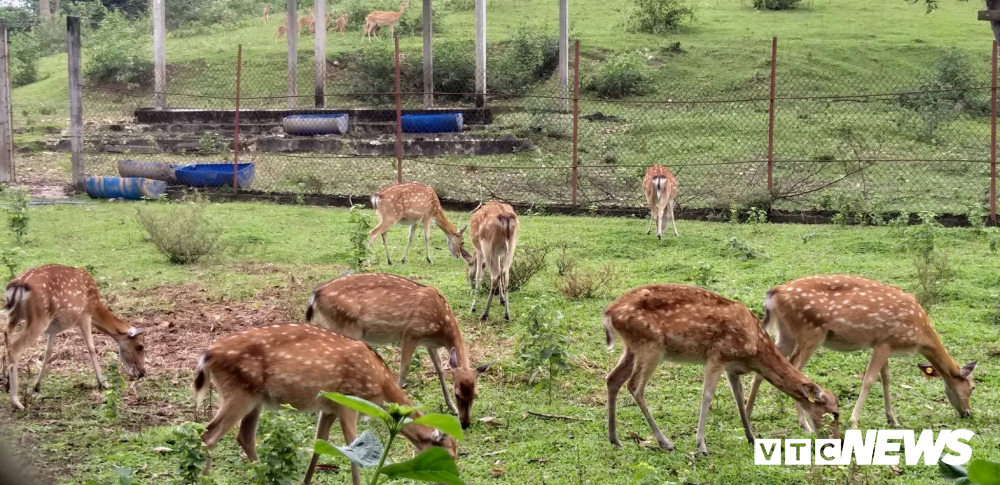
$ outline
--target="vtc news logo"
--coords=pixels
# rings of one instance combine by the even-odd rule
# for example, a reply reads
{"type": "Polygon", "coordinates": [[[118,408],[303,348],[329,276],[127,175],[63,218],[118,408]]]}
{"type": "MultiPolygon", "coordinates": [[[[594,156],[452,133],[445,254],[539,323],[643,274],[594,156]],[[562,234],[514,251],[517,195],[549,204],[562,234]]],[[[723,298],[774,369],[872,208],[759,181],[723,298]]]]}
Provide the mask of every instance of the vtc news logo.
{"type": "Polygon", "coordinates": [[[935,465],[940,460],[947,464],[956,466],[964,464],[970,460],[972,451],[968,443],[975,433],[966,429],[940,431],[936,440],[932,430],[923,430],[915,440],[915,430],[867,430],[863,438],[860,430],[847,430],[843,439],[756,439],[754,446],[754,461],[756,465],[850,465],[853,457],[858,465],[899,465],[902,451],[906,465],[917,465],[923,456],[924,465],[935,465]]]}

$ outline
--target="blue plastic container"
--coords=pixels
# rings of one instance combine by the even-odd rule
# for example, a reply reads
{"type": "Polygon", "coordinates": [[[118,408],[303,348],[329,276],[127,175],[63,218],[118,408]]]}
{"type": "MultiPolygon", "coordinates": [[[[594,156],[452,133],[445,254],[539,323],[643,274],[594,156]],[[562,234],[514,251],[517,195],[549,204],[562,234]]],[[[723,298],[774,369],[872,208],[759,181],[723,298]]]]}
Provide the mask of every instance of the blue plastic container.
{"type": "Polygon", "coordinates": [[[87,176],[85,180],[85,188],[88,195],[93,198],[106,199],[122,198],[130,200],[151,199],[159,198],[166,192],[167,183],[162,181],[133,177],[124,178],[120,177],[99,177],[87,176]]]}
{"type": "MultiPolygon", "coordinates": [[[[195,164],[177,167],[175,171],[178,183],[192,187],[211,187],[232,186],[233,180],[233,163],[218,163],[216,164],[195,164]]],[[[251,186],[255,175],[254,163],[243,163],[238,165],[237,174],[237,187],[244,188],[251,186]]]]}
{"type": "Polygon", "coordinates": [[[441,114],[409,114],[401,116],[402,131],[406,133],[440,133],[461,132],[463,127],[463,115],[460,113],[445,113],[441,114]]]}
{"type": "Polygon", "coordinates": [[[344,134],[348,131],[349,121],[349,114],[300,114],[285,117],[282,121],[283,129],[286,133],[297,135],[306,136],[330,134],[344,134]]]}

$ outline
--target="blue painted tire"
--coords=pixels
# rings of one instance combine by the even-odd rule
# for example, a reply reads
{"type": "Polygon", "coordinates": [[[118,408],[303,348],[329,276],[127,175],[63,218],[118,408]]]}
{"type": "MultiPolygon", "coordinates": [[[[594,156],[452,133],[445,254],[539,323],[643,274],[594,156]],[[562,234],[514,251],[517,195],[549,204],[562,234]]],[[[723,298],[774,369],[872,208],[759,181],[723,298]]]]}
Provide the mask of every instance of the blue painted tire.
{"type": "Polygon", "coordinates": [[[284,131],[289,134],[304,136],[331,134],[344,134],[348,131],[349,125],[349,114],[302,114],[300,115],[292,115],[284,118],[282,123],[284,131]]]}
{"type": "Polygon", "coordinates": [[[445,113],[443,114],[413,114],[403,115],[401,118],[402,131],[406,133],[438,133],[461,132],[463,128],[463,115],[460,113],[445,113]]]}
{"type": "MultiPolygon", "coordinates": [[[[198,188],[210,187],[233,186],[233,163],[219,163],[217,164],[195,164],[177,167],[175,171],[179,183],[185,185],[198,188]]],[[[237,187],[246,188],[251,186],[255,175],[254,163],[243,163],[238,165],[237,174],[237,187]]]]}
{"type": "Polygon", "coordinates": [[[151,199],[159,198],[166,192],[167,182],[135,177],[124,178],[120,177],[99,177],[87,176],[85,180],[85,188],[88,195],[93,198],[106,199],[122,198],[130,200],[151,199]]]}

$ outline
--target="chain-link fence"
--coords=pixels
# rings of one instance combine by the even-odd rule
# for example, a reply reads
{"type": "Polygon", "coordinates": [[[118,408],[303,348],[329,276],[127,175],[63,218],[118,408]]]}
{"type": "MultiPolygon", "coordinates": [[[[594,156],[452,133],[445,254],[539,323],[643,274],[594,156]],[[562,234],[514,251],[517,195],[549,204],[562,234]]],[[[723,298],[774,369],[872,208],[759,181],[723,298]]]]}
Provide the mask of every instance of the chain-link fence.
{"type": "MultiPolygon", "coordinates": [[[[312,61],[299,62],[296,108],[289,108],[286,71],[275,72],[274,64],[244,53],[237,77],[236,53],[229,75],[218,75],[219,67],[199,69],[196,62],[168,70],[168,86],[183,86],[183,91],[164,93],[168,109],[152,110],[153,91],[84,85],[85,171],[92,175],[118,175],[121,160],[185,164],[249,162],[255,171],[252,184],[239,190],[365,197],[396,180],[421,182],[433,186],[444,199],[475,201],[493,198],[539,206],[640,207],[645,204],[640,184],[648,165],[664,164],[678,176],[680,209],[728,209],[733,205],[795,210],[824,209],[867,213],[929,209],[941,213],[964,213],[974,206],[991,209],[991,95],[995,90],[988,64],[975,64],[963,73],[949,73],[948,66],[904,79],[885,72],[864,72],[849,78],[782,67],[782,55],[803,55],[792,45],[777,51],[762,46],[761,71],[747,79],[738,79],[711,89],[689,86],[687,91],[661,87],[656,98],[604,99],[572,84],[574,79],[586,79],[598,63],[571,65],[569,95],[553,80],[546,80],[522,93],[489,92],[484,107],[476,108],[475,93],[434,93],[434,108],[425,108],[425,96],[404,80],[398,92],[358,92],[342,81],[346,66],[329,59],[322,109],[310,108],[316,101],[312,61]],[[407,117],[420,114],[462,115],[462,123],[432,127],[408,126],[407,117]]],[[[387,84],[392,86],[393,51],[385,50],[387,84]]],[[[449,76],[438,67],[437,76],[449,76]]]]}

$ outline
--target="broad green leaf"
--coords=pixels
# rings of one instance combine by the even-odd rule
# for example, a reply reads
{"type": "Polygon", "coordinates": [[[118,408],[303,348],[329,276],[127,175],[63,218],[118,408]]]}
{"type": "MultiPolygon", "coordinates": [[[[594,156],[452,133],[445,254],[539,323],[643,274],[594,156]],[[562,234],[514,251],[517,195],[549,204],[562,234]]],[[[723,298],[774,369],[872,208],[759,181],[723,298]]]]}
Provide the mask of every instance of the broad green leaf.
{"type": "Polygon", "coordinates": [[[938,461],[938,467],[942,477],[951,480],[955,480],[967,476],[968,472],[963,467],[955,465],[950,465],[940,460],[938,461]]]}
{"type": "Polygon", "coordinates": [[[314,446],[314,451],[316,454],[330,456],[344,456],[337,447],[329,442],[321,439],[316,439],[314,446]]]}
{"type": "Polygon", "coordinates": [[[1000,463],[990,461],[981,459],[976,459],[971,462],[968,467],[968,478],[973,482],[979,485],[1000,485],[1000,463]]]}
{"type": "Polygon", "coordinates": [[[352,396],[347,396],[339,393],[323,392],[321,395],[336,403],[372,417],[380,419],[390,424],[394,421],[387,412],[377,405],[364,399],[352,396]]]}
{"type": "Polygon", "coordinates": [[[436,483],[442,483],[448,485],[464,485],[463,481],[458,477],[457,467],[447,451],[439,447],[431,447],[413,459],[407,461],[386,466],[381,469],[381,473],[391,479],[398,478],[405,478],[420,481],[436,483]]]}
{"type": "Polygon", "coordinates": [[[458,419],[451,415],[437,414],[427,414],[413,420],[413,423],[429,426],[437,429],[453,437],[457,440],[462,440],[463,436],[463,431],[458,419]]]}

